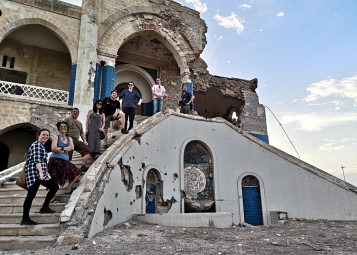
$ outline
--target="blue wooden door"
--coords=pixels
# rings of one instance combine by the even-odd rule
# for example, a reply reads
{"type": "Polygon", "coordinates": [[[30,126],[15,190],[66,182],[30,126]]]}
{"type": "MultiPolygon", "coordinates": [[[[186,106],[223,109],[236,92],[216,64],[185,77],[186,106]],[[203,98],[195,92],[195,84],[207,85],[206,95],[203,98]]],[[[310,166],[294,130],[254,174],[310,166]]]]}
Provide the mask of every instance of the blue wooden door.
{"type": "Polygon", "coordinates": [[[146,199],[146,213],[148,214],[152,214],[156,213],[156,185],[152,184],[150,184],[149,191],[147,191],[145,199],[146,199]]]}
{"type": "Polygon", "coordinates": [[[260,191],[260,187],[258,186],[254,187],[250,186],[248,187],[243,187],[242,190],[243,196],[244,218],[245,222],[251,225],[263,225],[262,210],[260,191]]]}

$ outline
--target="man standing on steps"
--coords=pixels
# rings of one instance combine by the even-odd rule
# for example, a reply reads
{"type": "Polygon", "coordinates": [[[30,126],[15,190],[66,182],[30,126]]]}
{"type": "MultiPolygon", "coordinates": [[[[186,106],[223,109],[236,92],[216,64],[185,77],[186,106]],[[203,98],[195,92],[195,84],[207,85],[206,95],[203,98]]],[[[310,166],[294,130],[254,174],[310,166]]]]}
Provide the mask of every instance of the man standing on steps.
{"type": "Polygon", "coordinates": [[[152,86],[153,102],[153,113],[155,114],[162,111],[163,109],[163,104],[165,93],[166,91],[164,86],[160,84],[162,83],[161,82],[160,78],[157,78],[156,80],[156,84],[152,86]]]}
{"type": "Polygon", "coordinates": [[[125,114],[125,124],[124,128],[121,133],[123,133],[127,132],[133,128],[133,124],[135,115],[136,103],[139,107],[141,104],[142,100],[138,92],[134,90],[133,91],[134,86],[134,82],[129,82],[128,85],[128,90],[123,90],[118,97],[123,98],[123,110],[125,114]],[[129,128],[127,130],[128,122],[128,118],[130,122],[129,128]]]}
{"type": "MultiPolygon", "coordinates": [[[[74,147],[74,151],[76,151],[81,154],[82,158],[82,162],[81,171],[85,173],[88,169],[87,164],[91,158],[90,152],[83,129],[82,123],[78,120],[77,119],[79,115],[79,109],[77,108],[73,108],[71,112],[71,116],[65,119],[64,121],[67,125],[68,129],[67,131],[67,135],[71,137],[73,140],[74,147]],[[79,140],[79,137],[81,137],[82,141],[79,140]]],[[[69,161],[73,160],[72,159],[73,151],[69,152],[68,151],[69,157],[69,161]]]]}

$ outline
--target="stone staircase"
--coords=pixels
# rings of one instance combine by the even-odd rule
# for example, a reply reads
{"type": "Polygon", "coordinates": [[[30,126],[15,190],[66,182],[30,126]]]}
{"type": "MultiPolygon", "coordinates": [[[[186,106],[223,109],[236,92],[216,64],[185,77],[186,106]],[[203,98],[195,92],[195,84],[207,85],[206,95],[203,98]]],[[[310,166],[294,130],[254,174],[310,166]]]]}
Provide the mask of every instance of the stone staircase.
{"type": "MultiPolygon", "coordinates": [[[[12,180],[4,182],[0,188],[0,251],[10,250],[33,249],[38,249],[51,246],[56,242],[61,228],[60,219],[60,215],[67,205],[70,195],[65,195],[65,189],[67,184],[59,189],[54,198],[50,204],[50,208],[56,211],[56,213],[50,214],[42,214],[38,212],[41,208],[47,192],[46,188],[41,185],[33,202],[30,212],[30,218],[40,224],[32,226],[20,225],[23,209],[23,203],[28,192],[16,185],[15,181],[17,177],[15,176],[12,180]]],[[[118,131],[109,134],[108,144],[110,145],[114,142],[116,138],[123,135],[118,131]]],[[[72,161],[77,167],[81,167],[81,156],[75,152],[72,161]]],[[[138,115],[135,122],[139,123],[148,117],[138,115]]],[[[102,153],[105,150],[102,145],[102,153]]]]}

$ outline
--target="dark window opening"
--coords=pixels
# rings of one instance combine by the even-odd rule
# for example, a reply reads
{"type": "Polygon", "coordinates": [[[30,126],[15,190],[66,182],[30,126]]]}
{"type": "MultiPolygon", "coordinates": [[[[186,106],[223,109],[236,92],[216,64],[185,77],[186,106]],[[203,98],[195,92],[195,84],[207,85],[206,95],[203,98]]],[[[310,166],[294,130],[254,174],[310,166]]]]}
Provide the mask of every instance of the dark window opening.
{"type": "Polygon", "coordinates": [[[10,58],[10,69],[13,69],[14,67],[15,61],[15,57],[11,57],[13,58],[10,58]]]}
{"type": "Polygon", "coordinates": [[[5,55],[3,58],[2,64],[3,65],[1,66],[6,68],[9,61],[10,67],[10,69],[13,69],[15,64],[15,57],[10,57],[5,55]]]}
{"type": "Polygon", "coordinates": [[[6,67],[6,65],[8,57],[6,56],[4,56],[3,59],[2,63],[2,67],[6,67]]]}

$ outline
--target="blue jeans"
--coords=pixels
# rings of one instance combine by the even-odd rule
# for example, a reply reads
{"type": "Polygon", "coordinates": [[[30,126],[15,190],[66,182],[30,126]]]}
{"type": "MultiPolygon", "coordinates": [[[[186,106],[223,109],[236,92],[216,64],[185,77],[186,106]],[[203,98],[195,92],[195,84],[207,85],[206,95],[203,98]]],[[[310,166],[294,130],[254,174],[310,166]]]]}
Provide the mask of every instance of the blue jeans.
{"type": "Polygon", "coordinates": [[[163,109],[163,99],[154,98],[153,104],[154,106],[154,114],[155,114],[162,111],[163,109]]]}

